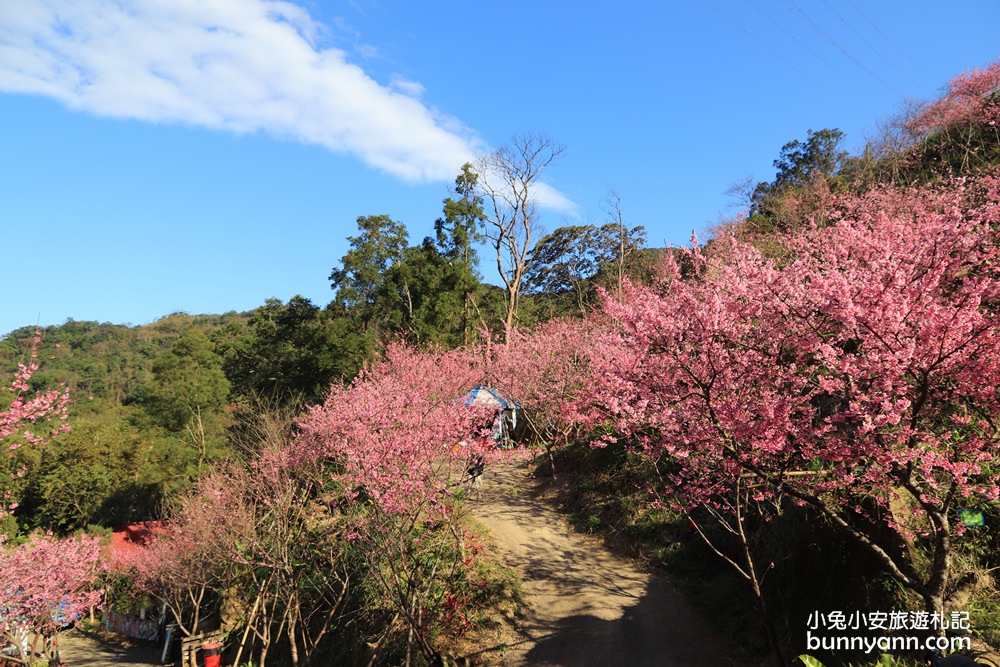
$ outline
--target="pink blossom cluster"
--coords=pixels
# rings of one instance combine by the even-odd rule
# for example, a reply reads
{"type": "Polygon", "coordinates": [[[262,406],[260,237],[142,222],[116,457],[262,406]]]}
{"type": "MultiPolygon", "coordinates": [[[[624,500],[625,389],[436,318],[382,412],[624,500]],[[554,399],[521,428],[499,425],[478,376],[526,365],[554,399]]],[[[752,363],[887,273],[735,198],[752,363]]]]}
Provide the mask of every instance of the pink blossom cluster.
{"type": "Polygon", "coordinates": [[[484,372],[490,385],[500,387],[516,402],[519,409],[518,419],[525,422],[533,436],[544,443],[556,445],[566,444],[581,427],[590,424],[593,417],[586,399],[591,381],[590,349],[598,343],[599,321],[595,318],[588,320],[552,320],[528,331],[511,329],[506,345],[486,345],[484,349],[484,372]]]}
{"type": "MultiPolygon", "coordinates": [[[[40,444],[45,439],[31,431],[30,426],[41,421],[50,421],[54,418],[65,421],[69,399],[68,391],[63,387],[62,391],[37,392],[31,397],[24,396],[29,392],[29,380],[38,369],[38,364],[34,362],[27,364],[21,362],[9,388],[15,396],[6,411],[0,413],[0,441],[19,432],[28,444],[40,444]]],[[[31,359],[37,358],[37,348],[41,341],[40,332],[36,331],[31,352],[31,359]]],[[[51,429],[50,435],[54,436],[67,428],[61,424],[51,429]]],[[[15,442],[8,446],[9,452],[16,449],[23,443],[15,442]]]]}
{"type": "Polygon", "coordinates": [[[363,497],[387,513],[403,513],[423,505],[433,506],[441,493],[447,489],[454,472],[463,470],[470,457],[482,455],[488,462],[500,457],[488,432],[495,414],[465,406],[465,394],[482,381],[481,361],[467,350],[420,352],[402,344],[388,347],[384,360],[346,386],[334,386],[322,405],[312,409],[301,422],[297,456],[300,462],[327,460],[337,466],[336,480],[344,487],[346,503],[363,497]]]}
{"type": "MultiPolygon", "coordinates": [[[[15,451],[25,444],[40,446],[50,437],[54,437],[69,428],[66,423],[69,401],[68,391],[64,386],[59,390],[40,392],[29,395],[29,380],[39,367],[33,360],[29,364],[21,363],[8,389],[14,396],[6,410],[0,412],[0,444],[4,445],[8,458],[13,458],[15,451]],[[44,433],[38,434],[37,424],[55,422],[52,426],[46,428],[44,433]]],[[[16,500],[6,488],[0,503],[0,519],[18,506],[16,500]]],[[[32,359],[37,358],[37,350],[41,341],[40,332],[36,331],[30,354],[32,359]]],[[[22,468],[10,472],[11,477],[22,478],[27,469],[22,468]]],[[[0,544],[7,538],[0,533],[0,544]]]]}
{"type": "Polygon", "coordinates": [[[653,287],[628,285],[620,298],[608,300],[606,309],[617,325],[596,350],[599,400],[615,424],[613,430],[674,461],[665,481],[671,496],[686,508],[709,501],[749,475],[767,488],[824,504],[870,495],[886,501],[892,488],[908,489],[917,513],[933,514],[947,526],[947,511],[969,498],[996,499],[998,492],[1000,442],[994,420],[1000,409],[1000,347],[996,309],[1000,299],[995,228],[1000,219],[995,175],[936,189],[876,190],[860,196],[837,196],[823,213],[829,224],[786,240],[792,258],[781,265],[729,234],[714,240],[710,252],[695,246],[685,256],[698,277],[682,278],[678,262],[669,258],[667,276],[653,287]]]}
{"type": "Polygon", "coordinates": [[[1000,59],[983,68],[978,68],[962,74],[949,82],[946,94],[939,99],[925,106],[907,125],[907,129],[913,136],[923,136],[948,127],[977,123],[988,125],[996,125],[1000,120],[1000,100],[997,95],[1000,84],[1000,59]]]}
{"type": "Polygon", "coordinates": [[[15,548],[0,548],[0,633],[16,646],[23,646],[28,637],[38,634],[49,637],[60,627],[70,624],[101,602],[101,592],[93,586],[98,573],[99,539],[93,536],[59,539],[49,535],[36,535],[27,542],[15,548]]]}

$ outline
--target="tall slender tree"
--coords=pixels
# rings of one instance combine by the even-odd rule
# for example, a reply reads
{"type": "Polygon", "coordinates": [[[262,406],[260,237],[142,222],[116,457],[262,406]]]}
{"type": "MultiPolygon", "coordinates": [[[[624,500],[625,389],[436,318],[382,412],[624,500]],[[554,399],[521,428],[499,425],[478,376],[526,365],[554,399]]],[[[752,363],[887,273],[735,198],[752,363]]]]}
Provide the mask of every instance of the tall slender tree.
{"type": "Polygon", "coordinates": [[[604,273],[610,274],[611,282],[615,290],[620,292],[623,287],[625,277],[633,273],[637,267],[638,257],[646,244],[646,231],[642,225],[629,229],[625,222],[621,198],[617,191],[610,190],[602,208],[609,220],[602,226],[600,241],[604,245],[605,255],[611,257],[602,268],[604,273]]]}
{"type": "Polygon", "coordinates": [[[407,232],[404,224],[395,221],[388,215],[360,216],[356,219],[360,235],[349,237],[350,249],[341,259],[339,267],[333,269],[329,277],[332,289],[336,290],[335,300],[338,305],[357,314],[365,331],[369,331],[375,324],[374,318],[376,297],[382,285],[384,275],[393,264],[400,260],[407,245],[407,232]]]}
{"type": "Polygon", "coordinates": [[[519,303],[530,251],[539,232],[536,196],[542,171],[561,157],[566,148],[547,135],[529,133],[516,135],[506,144],[476,161],[476,172],[480,175],[477,186],[486,203],[482,227],[483,233],[495,253],[497,269],[506,291],[505,331],[509,333],[517,320],[519,303]]]}
{"type": "Polygon", "coordinates": [[[443,216],[434,223],[438,248],[449,260],[461,262],[465,269],[467,276],[472,279],[466,287],[463,296],[463,343],[470,343],[472,324],[472,312],[475,305],[475,284],[478,280],[478,255],[474,245],[484,240],[479,228],[485,222],[484,201],[482,196],[477,190],[479,175],[474,171],[472,163],[465,163],[455,180],[453,196],[444,199],[443,216]]]}
{"type": "Polygon", "coordinates": [[[443,216],[435,222],[437,244],[443,254],[450,259],[459,259],[474,273],[478,264],[478,255],[474,246],[483,239],[479,229],[485,218],[483,197],[477,189],[480,178],[470,163],[465,163],[455,180],[452,195],[443,201],[443,216]]]}

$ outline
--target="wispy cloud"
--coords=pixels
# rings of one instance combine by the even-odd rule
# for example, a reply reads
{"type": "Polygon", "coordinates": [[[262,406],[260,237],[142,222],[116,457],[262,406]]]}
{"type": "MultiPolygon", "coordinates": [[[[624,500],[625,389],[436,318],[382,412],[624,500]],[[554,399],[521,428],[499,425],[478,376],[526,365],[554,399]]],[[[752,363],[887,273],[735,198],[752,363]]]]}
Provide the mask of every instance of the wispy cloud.
{"type": "Polygon", "coordinates": [[[0,91],[53,97],[71,108],[103,116],[190,124],[240,133],[265,132],[354,155],[370,165],[410,181],[452,180],[462,164],[484,149],[473,132],[457,120],[426,106],[419,99],[423,91],[421,84],[399,78],[385,86],[375,81],[341,50],[319,46],[316,40],[330,29],[316,23],[304,9],[292,3],[268,0],[87,0],[0,1],[0,91]]]}
{"type": "Polygon", "coordinates": [[[542,207],[552,210],[559,211],[573,218],[578,218],[580,214],[580,207],[566,195],[557,189],[543,182],[536,182],[534,198],[537,204],[542,207]]]}
{"type": "Polygon", "coordinates": [[[411,97],[418,100],[425,93],[425,89],[420,83],[408,80],[396,74],[391,80],[390,85],[394,90],[400,93],[411,97]]]}

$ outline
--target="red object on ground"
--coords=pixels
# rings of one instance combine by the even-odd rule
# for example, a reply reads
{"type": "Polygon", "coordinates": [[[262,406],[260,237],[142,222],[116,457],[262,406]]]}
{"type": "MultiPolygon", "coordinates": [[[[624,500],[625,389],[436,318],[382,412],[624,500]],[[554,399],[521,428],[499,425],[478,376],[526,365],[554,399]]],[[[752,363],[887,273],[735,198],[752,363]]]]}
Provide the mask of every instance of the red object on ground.
{"type": "Polygon", "coordinates": [[[121,525],[113,530],[112,541],[108,549],[111,555],[133,553],[139,549],[150,544],[157,535],[169,533],[166,521],[144,521],[121,525]]]}
{"type": "Polygon", "coordinates": [[[221,663],[221,655],[223,648],[223,644],[217,642],[206,644],[201,648],[204,655],[204,667],[220,667],[221,663]]]}

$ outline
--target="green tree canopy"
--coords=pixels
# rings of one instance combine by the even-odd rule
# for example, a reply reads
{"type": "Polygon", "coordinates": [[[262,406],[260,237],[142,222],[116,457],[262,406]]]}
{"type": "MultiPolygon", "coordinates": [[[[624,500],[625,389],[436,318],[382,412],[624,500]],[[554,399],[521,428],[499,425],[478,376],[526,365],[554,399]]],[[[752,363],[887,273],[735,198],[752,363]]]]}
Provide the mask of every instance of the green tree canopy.
{"type": "Polygon", "coordinates": [[[849,154],[840,148],[845,133],[838,129],[823,129],[815,132],[809,129],[806,141],[793,140],[783,145],[778,159],[773,162],[776,172],[774,181],[758,183],[750,198],[751,209],[750,216],[758,228],[788,230],[800,223],[802,218],[811,209],[796,197],[791,195],[802,192],[819,179],[830,179],[840,174],[848,162],[849,154]]]}
{"type": "Polygon", "coordinates": [[[224,409],[227,404],[230,385],[222,368],[222,359],[215,353],[213,344],[201,329],[191,328],[174,342],[172,347],[153,361],[153,378],[143,402],[143,406],[152,423],[164,430],[161,446],[175,451],[178,457],[198,469],[207,461],[222,455],[226,448],[224,409]]]}
{"type": "Polygon", "coordinates": [[[620,223],[614,222],[599,227],[592,225],[574,225],[561,227],[541,238],[532,250],[525,277],[528,294],[543,294],[550,297],[571,296],[577,310],[584,310],[602,274],[616,274],[618,263],[627,274],[636,250],[644,245],[645,233],[642,227],[631,229],[620,223]]]}
{"type": "Polygon", "coordinates": [[[159,356],[153,363],[153,379],[146,400],[147,410],[161,426],[172,431],[183,430],[194,413],[207,411],[218,412],[226,404],[230,385],[223,371],[220,357],[215,353],[213,344],[201,329],[191,329],[176,341],[170,349],[159,356]]]}
{"type": "Polygon", "coordinates": [[[468,301],[478,291],[479,282],[468,265],[460,259],[450,259],[436,248],[433,239],[427,237],[422,245],[406,248],[402,258],[387,271],[380,298],[380,314],[389,328],[414,343],[433,343],[452,347],[466,343],[469,316],[468,301]]]}
{"type": "Polygon", "coordinates": [[[361,364],[343,353],[347,332],[335,333],[331,314],[314,305],[310,300],[298,295],[286,304],[277,299],[268,299],[264,305],[254,311],[248,322],[233,323],[218,332],[215,337],[218,352],[223,358],[223,368],[232,388],[234,398],[276,400],[280,404],[317,403],[333,381],[346,374],[353,375],[361,364]]]}
{"type": "Polygon", "coordinates": [[[384,275],[392,265],[400,259],[407,244],[408,235],[404,224],[395,221],[387,215],[360,216],[356,219],[360,235],[349,237],[350,249],[341,259],[339,268],[334,268],[329,277],[332,289],[336,290],[335,301],[340,305],[357,313],[366,329],[371,321],[376,297],[382,284],[384,275]]]}
{"type": "Polygon", "coordinates": [[[484,200],[476,188],[480,177],[473,169],[472,163],[465,163],[456,179],[453,192],[456,198],[448,197],[443,202],[443,218],[439,218],[435,223],[436,238],[438,247],[447,258],[461,260],[474,275],[478,264],[478,257],[474,245],[484,239],[479,229],[485,219],[483,206],[484,200]]]}
{"type": "Polygon", "coordinates": [[[838,129],[824,129],[815,132],[810,129],[805,142],[794,140],[785,144],[781,150],[780,157],[772,163],[777,170],[774,185],[780,187],[789,184],[802,184],[815,175],[829,176],[838,174],[848,157],[848,153],[840,148],[845,133],[838,129]]]}

